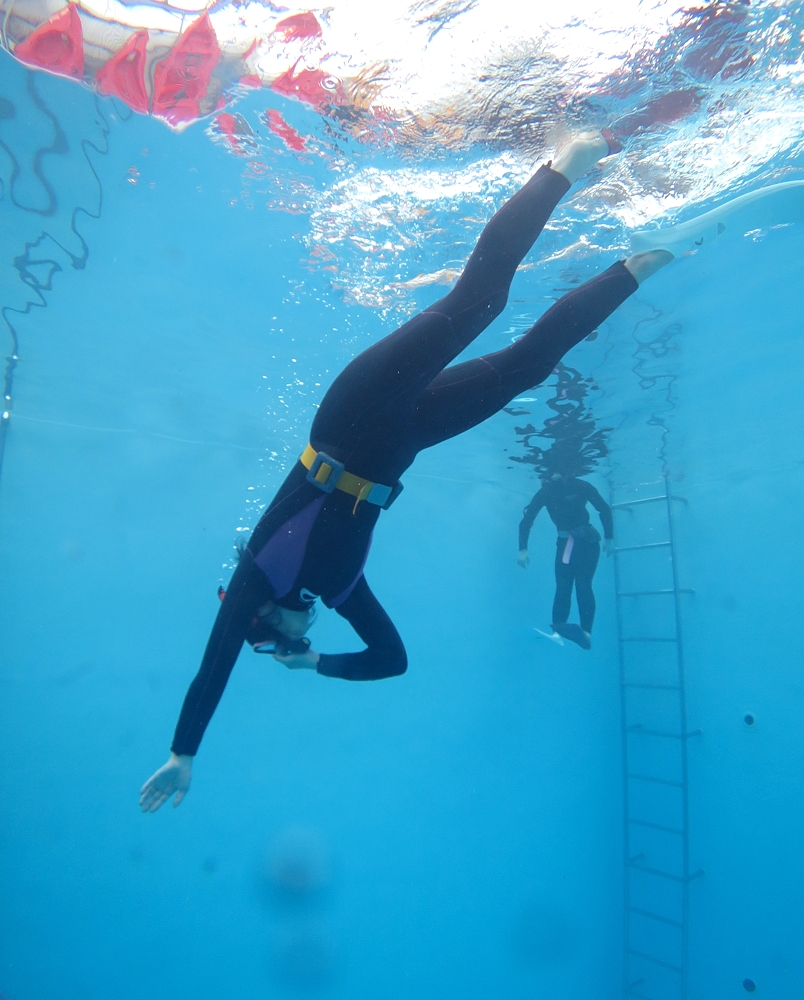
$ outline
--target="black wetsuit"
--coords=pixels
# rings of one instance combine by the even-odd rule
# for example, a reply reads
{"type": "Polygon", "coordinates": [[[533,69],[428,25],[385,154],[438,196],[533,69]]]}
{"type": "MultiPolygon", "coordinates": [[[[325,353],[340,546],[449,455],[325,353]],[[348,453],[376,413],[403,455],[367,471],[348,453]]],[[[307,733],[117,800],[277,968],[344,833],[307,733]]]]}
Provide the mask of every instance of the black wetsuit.
{"type": "MultiPolygon", "coordinates": [[[[347,471],[370,481],[393,487],[420,451],[470,429],[508,404],[515,396],[545,380],[563,355],[607,318],[638,286],[621,261],[558,300],[521,339],[502,351],[447,367],[503,310],[514,274],[570,183],[545,165],[487,224],[459,280],[448,295],[354,359],[330,386],[312,423],[311,446],[343,462],[347,471]]],[[[348,621],[368,648],[358,653],[320,656],[319,674],[352,680],[380,679],[405,672],[406,654],[398,633],[361,574],[381,508],[337,490],[326,495],[306,479],[307,470],[300,462],[295,465],[255,529],[222,601],[199,671],[185,699],[172,747],[177,754],[195,754],[259,607],[271,598],[286,608],[304,609],[318,596],[348,621]]]]}
{"type": "Polygon", "coordinates": [[[613,539],[613,518],[611,509],[597,490],[588,481],[572,478],[565,478],[546,482],[524,510],[524,515],[519,527],[519,550],[527,550],[529,534],[535,519],[541,509],[545,507],[558,532],[555,562],[556,590],[553,607],[553,625],[568,622],[574,583],[579,612],[581,629],[590,634],[594,621],[596,607],[592,584],[600,553],[600,535],[590,522],[587,504],[591,503],[599,512],[606,539],[613,539]]]}

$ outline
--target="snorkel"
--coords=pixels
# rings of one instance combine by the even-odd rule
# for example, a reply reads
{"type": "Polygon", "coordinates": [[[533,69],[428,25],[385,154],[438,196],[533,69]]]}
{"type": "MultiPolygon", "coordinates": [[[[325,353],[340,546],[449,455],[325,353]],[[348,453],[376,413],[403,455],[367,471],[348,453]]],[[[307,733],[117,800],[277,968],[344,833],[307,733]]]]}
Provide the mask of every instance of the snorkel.
{"type": "Polygon", "coordinates": [[[262,654],[285,656],[304,654],[310,647],[310,641],[307,637],[295,638],[290,638],[284,635],[271,625],[263,626],[264,635],[260,639],[247,638],[254,652],[262,654]]]}

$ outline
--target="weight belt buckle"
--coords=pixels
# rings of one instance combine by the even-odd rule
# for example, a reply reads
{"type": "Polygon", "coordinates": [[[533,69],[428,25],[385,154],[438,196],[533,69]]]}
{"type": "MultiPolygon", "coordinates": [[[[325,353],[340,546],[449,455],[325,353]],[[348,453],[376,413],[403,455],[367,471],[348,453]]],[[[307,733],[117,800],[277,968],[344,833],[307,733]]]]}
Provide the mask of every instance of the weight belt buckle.
{"type": "Polygon", "coordinates": [[[371,490],[367,498],[368,502],[375,503],[384,510],[388,510],[401,493],[404,487],[400,480],[393,487],[389,487],[377,484],[371,490]]]}
{"type": "Polygon", "coordinates": [[[306,480],[323,492],[328,494],[334,491],[341,476],[345,469],[345,465],[323,452],[318,452],[310,468],[307,473],[306,480]],[[324,478],[320,477],[324,472],[324,478]]]}

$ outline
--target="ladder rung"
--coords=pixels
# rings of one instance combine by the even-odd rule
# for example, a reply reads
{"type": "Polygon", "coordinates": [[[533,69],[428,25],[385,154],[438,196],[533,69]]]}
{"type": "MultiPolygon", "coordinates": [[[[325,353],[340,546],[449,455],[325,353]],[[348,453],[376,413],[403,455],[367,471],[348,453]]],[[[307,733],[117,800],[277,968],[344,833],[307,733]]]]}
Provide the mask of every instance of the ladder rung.
{"type": "MultiPolygon", "coordinates": [[[[612,509],[625,509],[636,505],[653,502],[666,501],[669,497],[665,494],[656,496],[632,500],[611,505],[612,509]]],[[[680,502],[687,503],[687,499],[679,496],[671,495],[669,499],[680,502]]]]}
{"type": "Polygon", "coordinates": [[[632,869],[647,874],[681,883],[689,882],[703,875],[704,871],[701,869],[687,876],[681,876],[648,867],[640,864],[635,860],[630,860],[625,864],[632,869]]]}
{"type": "Polygon", "coordinates": [[[661,784],[674,787],[683,787],[683,782],[632,773],[628,773],[626,778],[652,783],[661,784]]]}
{"type": "Polygon", "coordinates": [[[680,967],[636,950],[628,948],[628,952],[629,954],[675,972],[679,974],[683,974],[683,969],[680,967]]]}
{"type": "Polygon", "coordinates": [[[631,906],[626,906],[626,909],[650,919],[658,921],[683,930],[684,925],[681,922],[670,919],[646,910],[631,906]]]}
{"type": "Polygon", "coordinates": [[[626,592],[617,592],[617,597],[655,596],[661,595],[694,594],[694,590],[683,588],[674,589],[669,587],[669,589],[649,590],[626,592]]]}
{"type": "Polygon", "coordinates": [[[623,686],[628,688],[658,690],[680,690],[680,685],[666,685],[646,683],[630,682],[624,682],[623,686]]]}
{"type": "Polygon", "coordinates": [[[683,837],[685,834],[685,830],[670,827],[655,823],[634,818],[629,818],[628,821],[631,824],[658,830],[683,837]]]}
{"type": "Polygon", "coordinates": [[[633,546],[617,547],[614,551],[618,553],[621,552],[633,551],[656,548],[667,547],[671,545],[671,541],[661,541],[663,542],[647,543],[633,546]]]}
{"type": "Polygon", "coordinates": [[[678,642],[678,637],[623,637],[618,641],[623,642],[664,642],[673,643],[678,642]]]}
{"type": "Polygon", "coordinates": [[[702,735],[702,730],[699,729],[685,733],[676,733],[652,730],[644,728],[642,724],[636,724],[626,727],[626,732],[651,736],[674,739],[684,740],[695,736],[702,735]]]}

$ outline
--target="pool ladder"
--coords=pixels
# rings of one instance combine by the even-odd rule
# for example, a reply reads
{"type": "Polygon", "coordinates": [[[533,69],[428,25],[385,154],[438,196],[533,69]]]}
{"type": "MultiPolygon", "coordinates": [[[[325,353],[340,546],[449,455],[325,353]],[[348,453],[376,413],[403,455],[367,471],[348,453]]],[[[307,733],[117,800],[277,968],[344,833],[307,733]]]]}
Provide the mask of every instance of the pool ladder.
{"type": "Polygon", "coordinates": [[[673,509],[688,501],[673,494],[667,477],[651,495],[613,504],[617,544],[614,555],[621,699],[624,826],[624,923],[623,996],[640,1000],[687,1000],[688,984],[689,886],[702,872],[689,870],[688,744],[701,730],[688,731],[681,604],[692,591],[679,586],[673,509]],[[635,544],[618,544],[621,539],[635,544]]]}

